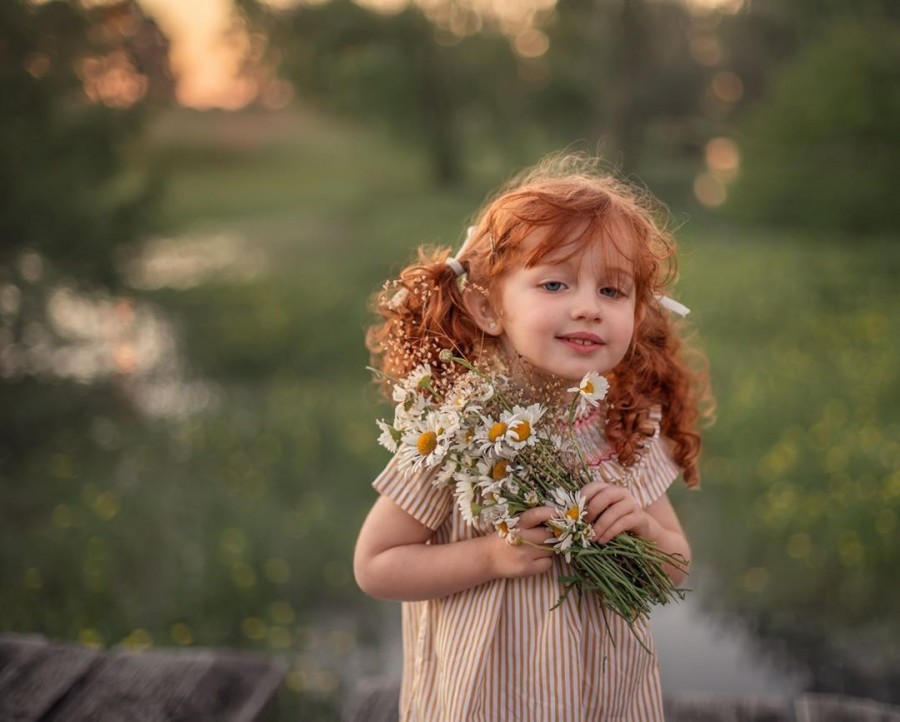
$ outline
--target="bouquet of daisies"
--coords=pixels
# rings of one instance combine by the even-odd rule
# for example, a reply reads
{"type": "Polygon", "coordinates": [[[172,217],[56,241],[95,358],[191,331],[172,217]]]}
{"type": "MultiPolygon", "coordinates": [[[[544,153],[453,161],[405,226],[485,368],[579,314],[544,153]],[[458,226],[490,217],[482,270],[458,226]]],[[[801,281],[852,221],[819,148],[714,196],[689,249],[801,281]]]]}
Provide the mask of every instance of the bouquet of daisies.
{"type": "Polygon", "coordinates": [[[517,404],[512,400],[507,379],[498,373],[481,370],[445,351],[441,360],[462,364],[466,369],[445,392],[438,391],[429,366],[420,366],[404,379],[393,383],[393,399],[396,403],[393,423],[378,421],[381,432],[379,442],[397,456],[399,467],[409,472],[435,468],[434,484],[452,486],[456,503],[465,522],[486,531],[492,529],[511,544],[523,543],[517,529],[520,512],[543,504],[556,509],[548,524],[554,536],[548,542],[571,566],[571,574],[559,578],[564,587],[557,607],[572,589],[600,593],[604,606],[621,616],[631,628],[640,616],[648,614],[653,604],[664,604],[683,595],[663,570],[665,564],[686,568],[683,557],[662,552],[654,542],[626,532],[601,545],[594,542],[594,529],[586,520],[585,500],[579,490],[592,479],[572,432],[576,410],[598,405],[605,397],[609,382],[598,373],[587,374],[578,386],[567,390],[572,396],[565,424],[554,418],[541,403],[517,404]]]}

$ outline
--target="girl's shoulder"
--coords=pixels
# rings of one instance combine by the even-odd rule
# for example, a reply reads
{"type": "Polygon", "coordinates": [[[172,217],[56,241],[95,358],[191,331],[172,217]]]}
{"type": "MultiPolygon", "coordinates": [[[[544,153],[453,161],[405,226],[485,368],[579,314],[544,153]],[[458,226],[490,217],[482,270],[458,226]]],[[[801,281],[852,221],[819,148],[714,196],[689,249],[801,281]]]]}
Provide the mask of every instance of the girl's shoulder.
{"type": "Polygon", "coordinates": [[[576,421],[576,438],[581,448],[583,457],[593,476],[600,480],[629,488],[645,506],[659,498],[679,475],[680,469],[674,461],[670,441],[661,433],[662,409],[658,404],[650,409],[648,418],[652,426],[639,450],[635,462],[628,466],[621,464],[613,446],[606,438],[602,414],[598,411],[576,421]]]}

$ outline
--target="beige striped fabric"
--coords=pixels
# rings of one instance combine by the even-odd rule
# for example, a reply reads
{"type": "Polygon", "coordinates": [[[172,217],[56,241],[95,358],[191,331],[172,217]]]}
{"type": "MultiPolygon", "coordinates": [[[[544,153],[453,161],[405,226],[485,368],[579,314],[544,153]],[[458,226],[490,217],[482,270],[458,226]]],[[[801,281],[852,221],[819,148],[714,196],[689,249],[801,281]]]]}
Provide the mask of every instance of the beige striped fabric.
{"type": "MultiPolygon", "coordinates": [[[[604,611],[595,594],[571,594],[561,606],[551,611],[561,592],[558,575],[566,573],[566,562],[557,556],[549,573],[522,579],[498,579],[440,599],[402,604],[404,670],[401,685],[400,722],[586,722],[591,721],[654,722],[664,720],[657,660],[646,619],[637,626],[651,653],[643,649],[619,616],[604,611]]],[[[392,460],[374,482],[374,487],[435,533],[430,543],[441,544],[469,538],[480,533],[466,525],[452,500],[451,490],[431,484],[431,473],[403,475],[392,460]]],[[[631,490],[645,507],[661,497],[679,472],[659,431],[659,411],[653,416],[657,429],[631,477],[631,490]]],[[[624,475],[605,442],[595,415],[577,422],[576,435],[596,477],[607,481],[624,475]]]]}

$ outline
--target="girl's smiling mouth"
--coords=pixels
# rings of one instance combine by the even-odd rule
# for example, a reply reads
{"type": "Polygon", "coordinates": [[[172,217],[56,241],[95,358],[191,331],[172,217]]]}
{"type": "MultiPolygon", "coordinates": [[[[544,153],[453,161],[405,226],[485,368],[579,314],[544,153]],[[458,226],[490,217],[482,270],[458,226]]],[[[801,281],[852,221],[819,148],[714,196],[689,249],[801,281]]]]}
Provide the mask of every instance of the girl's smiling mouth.
{"type": "Polygon", "coordinates": [[[568,346],[580,352],[589,352],[605,345],[605,341],[597,335],[584,332],[577,332],[556,337],[568,346]]]}

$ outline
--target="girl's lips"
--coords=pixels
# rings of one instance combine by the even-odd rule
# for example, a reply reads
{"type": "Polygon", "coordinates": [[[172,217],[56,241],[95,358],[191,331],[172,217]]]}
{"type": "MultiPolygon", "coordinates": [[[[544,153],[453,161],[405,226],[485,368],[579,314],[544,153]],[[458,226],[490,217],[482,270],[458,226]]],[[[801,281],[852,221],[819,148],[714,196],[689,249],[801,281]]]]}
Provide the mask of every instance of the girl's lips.
{"type": "Polygon", "coordinates": [[[595,334],[581,333],[568,334],[557,338],[564,343],[570,348],[580,353],[589,353],[605,345],[605,341],[595,334]]]}

